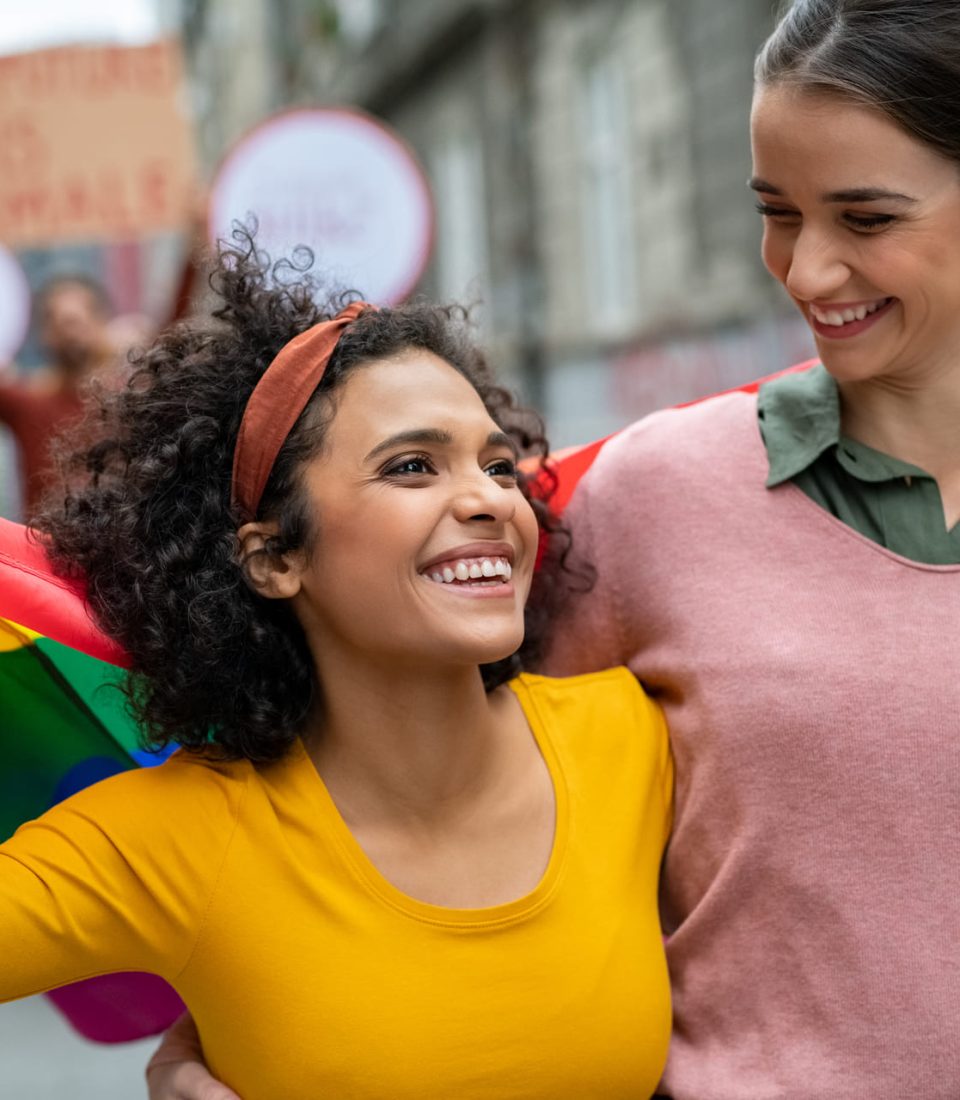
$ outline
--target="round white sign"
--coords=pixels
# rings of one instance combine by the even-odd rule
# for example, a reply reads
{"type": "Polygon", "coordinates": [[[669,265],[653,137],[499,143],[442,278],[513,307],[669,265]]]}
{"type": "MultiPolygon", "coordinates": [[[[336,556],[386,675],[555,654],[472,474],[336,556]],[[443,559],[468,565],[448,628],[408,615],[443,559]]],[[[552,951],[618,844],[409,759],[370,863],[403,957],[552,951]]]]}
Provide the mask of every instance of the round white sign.
{"type": "Polygon", "coordinates": [[[29,326],[31,307],[31,292],[27,278],[20,264],[12,252],[0,244],[0,321],[0,367],[12,361],[26,337],[29,326]]]}
{"type": "Polygon", "coordinates": [[[424,173],[407,145],[383,124],[353,109],[294,109],[269,118],[240,139],[219,167],[210,189],[209,228],[212,240],[229,239],[233,221],[246,222],[252,213],[258,220],[257,244],[275,260],[289,255],[297,245],[308,245],[316,255],[314,270],[326,286],[359,291],[366,300],[385,305],[398,303],[411,292],[427,264],[432,246],[434,219],[432,198],[424,173]]]}

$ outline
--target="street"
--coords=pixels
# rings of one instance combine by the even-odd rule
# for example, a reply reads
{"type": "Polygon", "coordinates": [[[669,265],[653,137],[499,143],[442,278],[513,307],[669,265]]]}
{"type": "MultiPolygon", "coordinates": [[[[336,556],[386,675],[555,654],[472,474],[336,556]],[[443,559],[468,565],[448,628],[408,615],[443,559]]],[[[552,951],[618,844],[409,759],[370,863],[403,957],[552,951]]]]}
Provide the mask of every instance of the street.
{"type": "Polygon", "coordinates": [[[112,1046],[89,1043],[76,1035],[45,997],[38,996],[0,1006],[0,1100],[143,1100],[146,1094],[143,1069],[156,1043],[153,1039],[112,1046]]]}

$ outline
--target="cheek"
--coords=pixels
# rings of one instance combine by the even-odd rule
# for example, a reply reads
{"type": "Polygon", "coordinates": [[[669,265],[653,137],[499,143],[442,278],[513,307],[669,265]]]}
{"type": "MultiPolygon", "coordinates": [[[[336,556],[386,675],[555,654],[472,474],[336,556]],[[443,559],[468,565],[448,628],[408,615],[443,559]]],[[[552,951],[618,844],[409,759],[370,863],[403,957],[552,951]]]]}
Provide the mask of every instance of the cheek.
{"type": "Polygon", "coordinates": [[[535,514],[529,502],[524,497],[518,505],[515,522],[523,544],[524,552],[524,563],[531,577],[534,566],[538,564],[541,550],[541,531],[535,514]]]}

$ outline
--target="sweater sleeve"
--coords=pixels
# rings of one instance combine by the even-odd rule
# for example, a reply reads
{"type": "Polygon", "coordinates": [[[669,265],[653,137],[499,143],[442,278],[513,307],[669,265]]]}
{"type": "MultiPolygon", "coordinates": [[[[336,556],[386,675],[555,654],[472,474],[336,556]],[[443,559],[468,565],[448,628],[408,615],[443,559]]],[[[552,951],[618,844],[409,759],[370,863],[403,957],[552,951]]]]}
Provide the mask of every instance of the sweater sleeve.
{"type": "Polygon", "coordinates": [[[0,1000],[11,1000],[99,974],[127,970],[149,971],[173,982],[189,958],[236,823],[244,786],[201,765],[172,761],[159,767],[124,773],[85,789],[22,827],[0,850],[0,1000]]]}

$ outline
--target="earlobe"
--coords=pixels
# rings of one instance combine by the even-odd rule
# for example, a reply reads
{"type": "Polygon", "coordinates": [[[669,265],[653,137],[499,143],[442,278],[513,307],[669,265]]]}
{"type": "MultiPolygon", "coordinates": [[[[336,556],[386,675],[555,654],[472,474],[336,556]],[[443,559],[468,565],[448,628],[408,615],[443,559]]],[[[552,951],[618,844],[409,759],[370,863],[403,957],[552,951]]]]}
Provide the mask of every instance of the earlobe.
{"type": "Polygon", "coordinates": [[[251,522],[240,527],[237,532],[237,559],[250,586],[261,596],[271,599],[290,599],[300,591],[300,554],[296,552],[289,554],[278,553],[270,549],[270,540],[278,534],[276,522],[251,522]]]}

